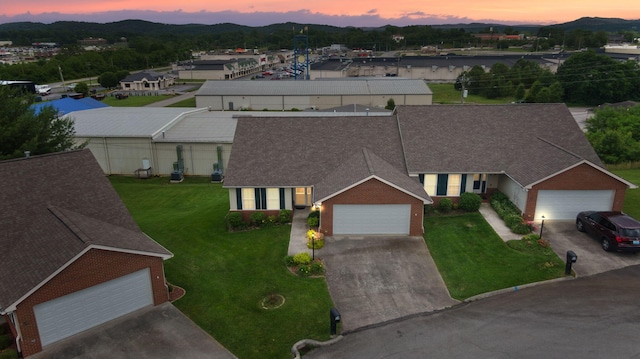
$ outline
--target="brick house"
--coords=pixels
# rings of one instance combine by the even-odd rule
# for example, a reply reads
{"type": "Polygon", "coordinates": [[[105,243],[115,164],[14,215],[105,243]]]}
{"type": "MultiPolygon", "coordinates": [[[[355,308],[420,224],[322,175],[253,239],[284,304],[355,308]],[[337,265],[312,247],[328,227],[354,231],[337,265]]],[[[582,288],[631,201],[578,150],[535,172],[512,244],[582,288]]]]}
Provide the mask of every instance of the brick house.
{"type": "Polygon", "coordinates": [[[143,233],[134,221],[88,149],[5,161],[0,162],[0,174],[4,182],[0,189],[3,235],[0,239],[3,250],[3,275],[0,279],[0,312],[7,320],[22,356],[29,356],[42,350],[46,346],[85,330],[141,308],[166,302],[169,298],[162,261],[172,257],[171,253],[143,233]]]}
{"type": "Polygon", "coordinates": [[[457,202],[462,193],[474,192],[487,199],[496,189],[506,194],[527,219],[571,219],[581,210],[621,210],[626,189],[635,185],[607,171],[564,104],[509,104],[505,105],[457,105],[397,106],[393,115],[372,117],[272,118],[239,118],[224,184],[229,189],[230,211],[240,211],[247,217],[253,211],[273,211],[311,206],[320,210],[320,230],[327,235],[361,235],[365,234],[422,235],[423,206],[447,197],[457,202]]]}
{"type": "Polygon", "coordinates": [[[147,70],[131,74],[122,79],[120,82],[121,89],[127,91],[155,91],[169,88],[175,84],[175,77],[164,75],[154,71],[147,70]]]}

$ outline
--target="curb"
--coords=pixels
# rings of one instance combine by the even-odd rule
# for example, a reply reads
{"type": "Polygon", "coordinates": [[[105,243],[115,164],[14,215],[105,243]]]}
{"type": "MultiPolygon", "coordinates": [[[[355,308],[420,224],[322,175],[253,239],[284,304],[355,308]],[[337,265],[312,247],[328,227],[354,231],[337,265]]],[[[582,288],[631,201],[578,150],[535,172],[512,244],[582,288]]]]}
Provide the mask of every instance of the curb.
{"type": "Polygon", "coordinates": [[[574,276],[566,276],[559,278],[543,281],[525,284],[520,286],[515,286],[510,288],[506,288],[490,292],[484,293],[466,299],[462,302],[467,303],[490,297],[506,293],[519,291],[521,289],[558,282],[568,280],[572,280],[577,278],[577,274],[574,276]]]}
{"type": "Polygon", "coordinates": [[[324,342],[311,339],[303,339],[297,342],[292,346],[291,351],[295,359],[300,359],[301,356],[298,349],[308,346],[320,347],[327,346],[334,344],[338,342],[345,337],[341,336],[343,335],[339,335],[329,340],[324,342]]]}

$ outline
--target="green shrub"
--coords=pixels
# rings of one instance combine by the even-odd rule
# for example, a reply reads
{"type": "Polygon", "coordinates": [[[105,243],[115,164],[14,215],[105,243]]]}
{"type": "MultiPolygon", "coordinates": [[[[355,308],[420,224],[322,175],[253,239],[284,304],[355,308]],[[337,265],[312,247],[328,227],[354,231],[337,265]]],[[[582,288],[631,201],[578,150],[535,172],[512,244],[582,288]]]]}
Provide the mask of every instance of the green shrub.
{"type": "Polygon", "coordinates": [[[507,227],[512,228],[519,224],[523,220],[521,216],[517,214],[509,213],[509,214],[505,216],[504,221],[507,227]]]}
{"type": "Polygon", "coordinates": [[[321,262],[319,261],[314,261],[311,265],[310,269],[310,273],[313,275],[320,275],[324,273],[324,268],[321,262]]]}
{"type": "Polygon", "coordinates": [[[290,223],[292,218],[292,212],[291,210],[283,209],[282,211],[281,209],[278,215],[278,219],[279,223],[283,224],[290,223]]]}
{"type": "Polygon", "coordinates": [[[6,334],[2,334],[1,336],[0,334],[0,350],[2,350],[8,348],[10,345],[11,347],[12,342],[11,338],[7,335],[6,334]]]}
{"type": "Polygon", "coordinates": [[[315,211],[311,211],[308,216],[308,218],[319,218],[320,216],[320,212],[316,210],[315,211]]]}
{"type": "Polygon", "coordinates": [[[246,223],[244,221],[241,213],[239,212],[230,212],[226,215],[225,220],[226,218],[227,229],[232,230],[241,229],[246,227],[246,223]]]}
{"type": "Polygon", "coordinates": [[[428,205],[424,205],[424,209],[423,210],[425,215],[428,214],[432,213],[434,211],[434,207],[433,204],[426,204],[428,205]]]}
{"type": "Polygon", "coordinates": [[[315,249],[320,249],[324,247],[324,238],[318,238],[314,240],[312,239],[308,239],[307,242],[307,247],[312,250],[315,245],[315,249]]]}
{"type": "Polygon", "coordinates": [[[540,239],[540,236],[537,234],[531,233],[522,237],[522,240],[527,241],[532,241],[530,242],[536,241],[540,239]]]}
{"type": "Polygon", "coordinates": [[[451,199],[447,198],[443,198],[439,200],[438,205],[438,209],[443,212],[449,212],[453,208],[453,204],[451,199]]]}
{"type": "Polygon", "coordinates": [[[459,208],[468,212],[478,211],[480,207],[482,202],[482,198],[478,194],[471,192],[464,192],[460,197],[459,208]]]}
{"type": "Polygon", "coordinates": [[[258,227],[264,225],[266,222],[266,217],[265,213],[261,212],[254,212],[250,214],[250,220],[251,224],[258,227]]]}
{"type": "Polygon", "coordinates": [[[0,353],[0,359],[15,359],[19,358],[18,355],[17,351],[13,349],[8,349],[1,352],[0,353]]]}
{"type": "Polygon", "coordinates": [[[311,261],[312,259],[310,254],[305,252],[302,252],[295,255],[294,256],[294,262],[298,265],[308,265],[311,261]]]}
{"type": "Polygon", "coordinates": [[[319,225],[319,218],[317,217],[308,217],[307,222],[308,226],[311,227],[318,227],[319,225]]]}
{"type": "Polygon", "coordinates": [[[279,218],[274,215],[270,215],[272,216],[268,216],[266,219],[265,225],[268,227],[271,227],[279,223],[278,219],[279,218]]]}
{"type": "Polygon", "coordinates": [[[288,267],[292,267],[296,265],[296,263],[294,259],[294,256],[288,255],[284,258],[285,265],[288,267]]]}
{"type": "Polygon", "coordinates": [[[303,276],[308,276],[310,273],[310,267],[307,263],[306,265],[300,265],[298,269],[298,273],[303,276]]]}
{"type": "Polygon", "coordinates": [[[510,227],[512,231],[513,232],[517,234],[526,234],[530,233],[532,229],[531,227],[532,226],[527,223],[523,221],[521,221],[514,226],[510,227]]]}
{"type": "Polygon", "coordinates": [[[499,202],[509,201],[507,200],[509,200],[507,196],[503,193],[499,191],[496,191],[492,194],[491,199],[492,201],[495,200],[499,202]]]}

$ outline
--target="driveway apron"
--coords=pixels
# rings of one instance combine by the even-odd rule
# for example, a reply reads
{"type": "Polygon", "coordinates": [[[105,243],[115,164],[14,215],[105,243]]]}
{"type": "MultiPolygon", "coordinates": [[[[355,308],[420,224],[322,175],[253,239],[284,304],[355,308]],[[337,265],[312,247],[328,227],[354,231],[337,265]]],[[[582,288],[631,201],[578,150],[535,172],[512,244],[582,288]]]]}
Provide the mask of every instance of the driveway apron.
{"type": "Polygon", "coordinates": [[[601,247],[599,241],[585,233],[577,231],[574,220],[564,221],[555,220],[555,221],[546,220],[544,224],[543,233],[543,239],[548,240],[554,251],[561,259],[566,260],[566,251],[570,250],[576,253],[578,260],[572,267],[578,276],[586,276],[605,272],[626,267],[632,265],[640,264],[640,254],[627,253],[621,252],[605,252],[601,247]]]}
{"type": "Polygon", "coordinates": [[[322,254],[326,270],[326,278],[334,304],[341,314],[342,333],[416,314],[434,311],[453,306],[459,302],[451,298],[422,237],[395,237],[373,236],[371,237],[328,237],[322,254]]]}
{"type": "Polygon", "coordinates": [[[28,357],[34,359],[54,358],[59,359],[97,359],[102,358],[125,359],[167,359],[182,358],[205,359],[232,359],[237,358],[170,303],[166,302],[160,305],[139,310],[48,346],[41,352],[28,357]]]}

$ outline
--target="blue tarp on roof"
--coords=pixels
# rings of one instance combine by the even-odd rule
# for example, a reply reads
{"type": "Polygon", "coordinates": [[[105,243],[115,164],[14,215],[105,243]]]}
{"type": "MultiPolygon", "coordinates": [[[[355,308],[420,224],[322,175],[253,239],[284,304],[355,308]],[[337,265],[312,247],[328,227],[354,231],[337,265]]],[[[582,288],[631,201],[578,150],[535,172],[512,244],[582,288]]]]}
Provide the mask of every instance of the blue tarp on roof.
{"type": "Polygon", "coordinates": [[[64,115],[76,111],[99,108],[105,107],[109,107],[109,106],[99,101],[92,98],[87,98],[75,99],[69,97],[56,100],[36,103],[31,106],[34,110],[37,115],[40,112],[44,106],[52,106],[57,109],[60,115],[64,115]]]}

